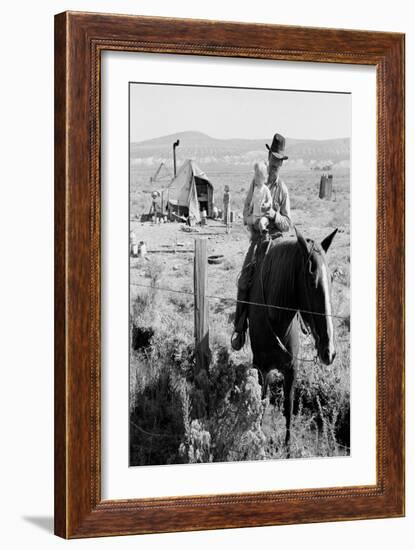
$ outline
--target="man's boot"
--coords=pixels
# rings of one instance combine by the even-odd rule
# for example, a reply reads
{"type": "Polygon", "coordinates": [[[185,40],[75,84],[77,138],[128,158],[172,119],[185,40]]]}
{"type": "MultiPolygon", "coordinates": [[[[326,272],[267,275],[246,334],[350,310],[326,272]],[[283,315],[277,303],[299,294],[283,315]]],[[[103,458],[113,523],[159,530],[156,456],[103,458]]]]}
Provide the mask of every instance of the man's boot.
{"type": "MultiPolygon", "coordinates": [[[[249,288],[240,287],[238,288],[237,303],[235,317],[234,331],[231,338],[231,346],[235,351],[239,351],[244,345],[246,340],[247,320],[247,310],[248,306],[245,302],[248,300],[249,294],[249,288]]],[[[245,279],[249,281],[249,278],[245,279]]]]}
{"type": "Polygon", "coordinates": [[[245,343],[246,339],[246,331],[238,332],[235,330],[232,336],[231,341],[231,345],[234,350],[237,351],[241,350],[245,343]]]}

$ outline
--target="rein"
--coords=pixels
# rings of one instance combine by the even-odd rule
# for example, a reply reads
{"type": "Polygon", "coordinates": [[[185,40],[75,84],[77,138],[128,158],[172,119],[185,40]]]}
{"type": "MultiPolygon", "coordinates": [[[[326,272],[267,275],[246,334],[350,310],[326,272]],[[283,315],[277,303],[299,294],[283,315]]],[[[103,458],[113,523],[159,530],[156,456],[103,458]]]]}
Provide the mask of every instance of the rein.
{"type": "MultiPolygon", "coordinates": [[[[283,343],[280,338],[275,332],[272,326],[269,316],[269,305],[270,304],[266,303],[265,297],[263,275],[263,271],[264,263],[267,257],[272,240],[268,245],[268,246],[263,259],[261,263],[261,267],[260,278],[262,298],[263,303],[266,307],[266,317],[267,323],[272,334],[280,350],[291,358],[291,360],[316,364],[318,361],[318,354],[312,359],[298,357],[293,355],[286,347],[283,343]]],[[[306,266],[311,257],[311,255],[314,249],[314,242],[313,242],[307,259],[305,265],[306,266]]],[[[287,335],[291,329],[294,318],[293,318],[286,331],[285,335],[287,335]]],[[[295,315],[299,315],[298,310],[295,315]]]]}

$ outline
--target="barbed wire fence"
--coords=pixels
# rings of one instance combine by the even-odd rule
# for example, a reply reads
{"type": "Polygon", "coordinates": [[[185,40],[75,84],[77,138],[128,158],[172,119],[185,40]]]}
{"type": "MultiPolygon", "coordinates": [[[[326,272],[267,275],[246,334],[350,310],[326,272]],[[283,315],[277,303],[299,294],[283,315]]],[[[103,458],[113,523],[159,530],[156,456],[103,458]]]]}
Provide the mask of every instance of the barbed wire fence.
{"type": "MultiPolygon", "coordinates": [[[[206,298],[221,301],[237,303],[241,303],[254,306],[296,312],[321,316],[325,316],[345,320],[349,317],[344,315],[330,314],[307,310],[263,303],[244,300],[240,300],[234,297],[228,297],[217,295],[206,295],[206,298]]],[[[157,290],[167,292],[189,295],[195,297],[195,292],[164,287],[159,286],[147,285],[139,283],[135,283],[131,282],[130,285],[151,290],[157,290]]]]}

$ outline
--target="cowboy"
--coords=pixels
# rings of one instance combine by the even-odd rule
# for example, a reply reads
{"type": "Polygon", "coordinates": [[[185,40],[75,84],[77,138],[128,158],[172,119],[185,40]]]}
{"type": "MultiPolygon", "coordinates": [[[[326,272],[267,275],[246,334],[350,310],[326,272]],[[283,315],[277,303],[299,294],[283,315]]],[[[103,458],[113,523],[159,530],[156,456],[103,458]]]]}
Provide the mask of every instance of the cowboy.
{"type": "MultiPolygon", "coordinates": [[[[285,138],[278,133],[274,135],[271,147],[266,143],[268,151],[268,178],[267,185],[271,193],[272,203],[271,208],[264,207],[264,214],[269,220],[268,230],[270,237],[280,236],[290,229],[291,223],[290,203],[288,190],[284,182],[280,179],[279,174],[283,161],[289,159],[285,154],[285,138]]],[[[247,303],[249,296],[249,292],[255,268],[255,254],[259,240],[251,233],[251,241],[241,271],[238,281],[237,303],[235,315],[234,330],[231,341],[232,349],[239,351],[245,344],[247,325],[247,303]]],[[[245,225],[249,217],[254,189],[254,181],[252,181],[244,204],[243,217],[245,225]]]]}

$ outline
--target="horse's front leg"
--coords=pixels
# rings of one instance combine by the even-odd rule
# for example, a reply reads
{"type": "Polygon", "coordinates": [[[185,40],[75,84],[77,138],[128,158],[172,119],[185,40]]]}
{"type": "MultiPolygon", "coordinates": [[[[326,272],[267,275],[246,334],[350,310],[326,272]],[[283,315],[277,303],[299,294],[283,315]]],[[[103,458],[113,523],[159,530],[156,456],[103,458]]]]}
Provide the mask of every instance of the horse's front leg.
{"type": "Polygon", "coordinates": [[[291,428],[291,423],[293,411],[293,406],[295,383],[295,377],[296,369],[294,363],[284,372],[284,381],[283,385],[284,393],[284,414],[286,421],[286,432],[285,443],[287,455],[287,458],[290,458],[291,450],[290,451],[291,428]]]}
{"type": "Polygon", "coordinates": [[[299,350],[299,343],[298,322],[295,316],[289,328],[286,341],[286,346],[290,359],[285,363],[285,367],[283,371],[284,380],[283,384],[284,392],[284,415],[286,419],[286,432],[285,443],[287,455],[287,459],[291,457],[291,426],[293,411],[294,393],[296,380],[297,366],[297,357],[299,350]]]}

